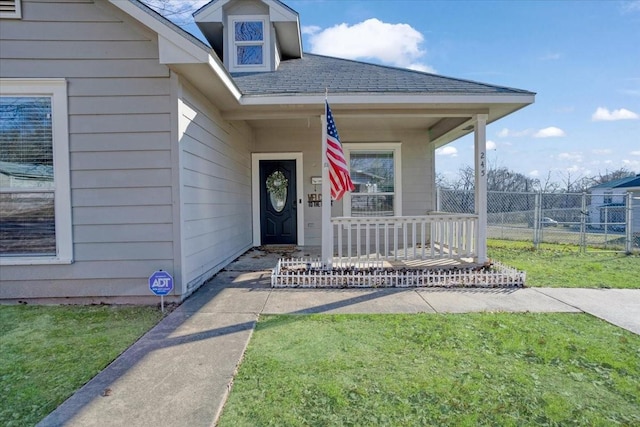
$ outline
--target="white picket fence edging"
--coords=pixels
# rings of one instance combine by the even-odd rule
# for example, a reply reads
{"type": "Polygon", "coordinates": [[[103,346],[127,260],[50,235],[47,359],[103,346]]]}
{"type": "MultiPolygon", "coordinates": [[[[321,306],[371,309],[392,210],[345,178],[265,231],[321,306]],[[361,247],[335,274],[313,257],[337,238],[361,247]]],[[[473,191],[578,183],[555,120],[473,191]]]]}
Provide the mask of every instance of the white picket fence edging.
{"type": "Polygon", "coordinates": [[[524,287],[526,278],[526,273],[496,262],[486,267],[468,267],[408,268],[388,267],[380,260],[362,260],[351,262],[335,263],[331,269],[324,269],[320,259],[298,258],[285,259],[281,257],[271,274],[271,286],[275,288],[377,288],[388,287],[407,288],[411,287],[484,288],[505,288],[524,287]]]}

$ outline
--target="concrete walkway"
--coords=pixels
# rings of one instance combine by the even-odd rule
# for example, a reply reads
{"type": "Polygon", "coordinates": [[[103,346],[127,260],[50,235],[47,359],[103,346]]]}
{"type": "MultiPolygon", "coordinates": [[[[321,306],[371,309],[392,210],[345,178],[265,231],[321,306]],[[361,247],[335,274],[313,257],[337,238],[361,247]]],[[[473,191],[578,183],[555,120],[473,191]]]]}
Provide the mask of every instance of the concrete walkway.
{"type": "Polygon", "coordinates": [[[640,335],[640,290],[568,289],[532,288],[510,290],[498,289],[390,289],[324,290],[270,289],[270,271],[279,255],[250,251],[205,285],[99,374],[42,421],[38,426],[155,426],[211,426],[215,424],[228,394],[233,377],[260,314],[303,313],[453,313],[491,311],[516,312],[587,312],[640,335]]]}

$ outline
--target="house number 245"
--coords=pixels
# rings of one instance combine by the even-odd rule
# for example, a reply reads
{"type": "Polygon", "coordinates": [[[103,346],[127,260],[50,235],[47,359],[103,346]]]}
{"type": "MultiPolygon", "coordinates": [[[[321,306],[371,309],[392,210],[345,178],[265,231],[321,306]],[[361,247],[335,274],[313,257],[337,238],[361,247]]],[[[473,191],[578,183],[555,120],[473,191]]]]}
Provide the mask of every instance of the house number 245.
{"type": "Polygon", "coordinates": [[[480,152],[480,175],[484,177],[486,173],[485,154],[485,152],[480,152]]]}

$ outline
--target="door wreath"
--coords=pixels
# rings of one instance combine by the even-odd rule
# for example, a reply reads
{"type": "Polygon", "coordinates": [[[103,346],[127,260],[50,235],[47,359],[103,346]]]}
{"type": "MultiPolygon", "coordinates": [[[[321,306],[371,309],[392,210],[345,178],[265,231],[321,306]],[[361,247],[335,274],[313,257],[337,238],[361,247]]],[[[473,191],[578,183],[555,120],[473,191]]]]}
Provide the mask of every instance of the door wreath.
{"type": "Polygon", "coordinates": [[[275,199],[279,200],[283,200],[286,198],[286,194],[288,185],[288,180],[280,170],[274,172],[267,178],[266,183],[267,190],[275,199]]]}

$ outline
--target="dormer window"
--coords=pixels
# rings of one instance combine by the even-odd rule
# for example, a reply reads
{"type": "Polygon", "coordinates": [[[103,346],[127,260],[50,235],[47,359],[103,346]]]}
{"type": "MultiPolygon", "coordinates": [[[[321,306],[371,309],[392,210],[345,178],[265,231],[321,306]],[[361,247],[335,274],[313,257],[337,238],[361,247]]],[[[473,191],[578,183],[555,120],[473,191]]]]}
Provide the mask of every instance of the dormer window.
{"type": "Polygon", "coordinates": [[[302,58],[302,40],[298,14],[280,1],[266,0],[213,0],[194,13],[194,20],[214,51],[223,62],[228,71],[232,73],[251,72],[269,72],[277,70],[281,61],[302,58]]]}
{"type": "Polygon", "coordinates": [[[261,21],[236,21],[234,24],[236,50],[236,65],[262,65],[264,61],[263,49],[264,47],[264,23],[261,21]]]}
{"type": "Polygon", "coordinates": [[[269,60],[268,48],[269,44],[269,35],[266,27],[267,17],[255,16],[230,17],[231,24],[229,29],[233,32],[231,37],[229,38],[232,43],[230,47],[232,66],[233,71],[252,71],[268,69],[270,65],[269,60]]]}

